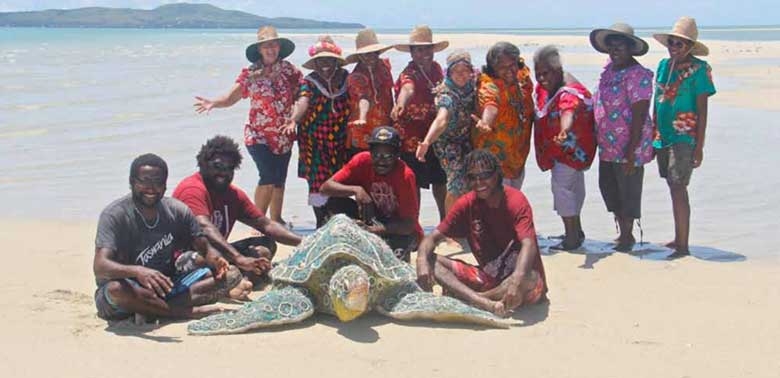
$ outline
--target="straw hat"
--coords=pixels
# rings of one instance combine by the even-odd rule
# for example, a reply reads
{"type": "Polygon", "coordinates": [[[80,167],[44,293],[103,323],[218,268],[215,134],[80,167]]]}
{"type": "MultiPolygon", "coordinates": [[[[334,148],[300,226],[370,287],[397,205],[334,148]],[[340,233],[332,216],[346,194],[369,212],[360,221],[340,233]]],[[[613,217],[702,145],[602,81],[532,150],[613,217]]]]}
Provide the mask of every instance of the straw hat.
{"type": "Polygon", "coordinates": [[[433,42],[432,33],[431,29],[426,25],[418,25],[411,30],[409,37],[409,42],[405,44],[397,44],[394,46],[397,50],[405,52],[410,52],[410,46],[433,46],[435,52],[441,51],[449,46],[449,42],[445,41],[433,42]]]}
{"type": "Polygon", "coordinates": [[[698,29],[694,18],[683,16],[674,24],[671,32],[667,33],[663,33],[653,34],[653,36],[658,42],[667,47],[668,47],[668,37],[672,36],[684,39],[693,42],[693,46],[690,52],[692,55],[701,56],[706,56],[709,54],[709,50],[707,46],[697,40],[698,38],[698,29]]]}
{"type": "Polygon", "coordinates": [[[289,39],[279,37],[276,29],[272,26],[266,26],[258,29],[257,34],[257,42],[249,45],[246,49],[246,57],[250,62],[255,63],[261,59],[261,55],[258,50],[258,46],[263,43],[273,41],[278,41],[280,45],[280,49],[278,57],[279,60],[283,59],[290,55],[295,50],[295,44],[289,39]]]}
{"type": "Polygon", "coordinates": [[[648,43],[635,35],[633,27],[625,23],[616,23],[606,29],[595,29],[590,34],[590,40],[591,44],[596,51],[603,53],[608,53],[608,49],[606,45],[606,41],[607,37],[614,35],[622,36],[634,42],[632,51],[631,52],[632,56],[640,56],[646,54],[649,49],[648,43]]]}
{"type": "Polygon", "coordinates": [[[376,52],[380,54],[392,48],[392,46],[388,46],[379,43],[376,33],[371,29],[367,28],[359,31],[355,39],[356,51],[345,58],[348,65],[350,64],[358,62],[359,55],[376,52]]]}
{"type": "Polygon", "coordinates": [[[339,66],[343,66],[346,62],[342,55],[342,49],[336,45],[330,35],[323,35],[318,38],[316,43],[310,47],[308,51],[310,59],[302,65],[305,69],[315,70],[314,61],[319,58],[329,57],[334,58],[338,61],[339,66]]]}

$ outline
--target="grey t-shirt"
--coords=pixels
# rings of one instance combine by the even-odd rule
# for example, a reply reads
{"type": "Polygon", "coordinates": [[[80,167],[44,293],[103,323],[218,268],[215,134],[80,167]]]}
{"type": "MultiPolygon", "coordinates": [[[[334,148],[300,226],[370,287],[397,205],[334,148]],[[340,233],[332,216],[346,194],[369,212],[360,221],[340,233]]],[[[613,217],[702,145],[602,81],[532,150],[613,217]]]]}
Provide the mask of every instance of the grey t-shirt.
{"type": "Polygon", "coordinates": [[[130,194],[109,204],[101,213],[97,229],[96,248],[107,248],[115,251],[116,261],[123,264],[132,265],[140,265],[157,270],[171,277],[175,271],[173,257],[175,251],[190,249],[193,239],[203,235],[200,226],[189,208],[181,202],[173,198],[164,197],[157,206],[159,221],[155,226],[153,222],[145,224],[142,216],[136,209],[130,194]]]}

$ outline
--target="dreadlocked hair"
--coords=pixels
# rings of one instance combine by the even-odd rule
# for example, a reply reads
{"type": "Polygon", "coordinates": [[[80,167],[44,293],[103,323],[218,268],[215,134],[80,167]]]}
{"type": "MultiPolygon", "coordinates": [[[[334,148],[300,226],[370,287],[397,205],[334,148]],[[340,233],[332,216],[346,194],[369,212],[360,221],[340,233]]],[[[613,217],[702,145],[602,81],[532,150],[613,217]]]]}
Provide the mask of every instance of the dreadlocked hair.
{"type": "Polygon", "coordinates": [[[242,161],[242,156],[239,150],[239,146],[234,140],[226,136],[218,135],[208,140],[202,147],[197,156],[198,168],[204,168],[208,162],[213,159],[216,155],[224,155],[229,157],[234,160],[237,168],[239,168],[242,161]]]}
{"type": "Polygon", "coordinates": [[[497,172],[498,176],[498,181],[500,184],[503,180],[503,174],[500,163],[493,153],[486,149],[475,149],[465,156],[463,167],[466,171],[464,174],[473,167],[478,166],[483,168],[486,170],[491,170],[497,172]]]}
{"type": "Polygon", "coordinates": [[[167,164],[162,158],[157,155],[151,153],[147,153],[139,156],[134,159],[130,166],[129,179],[130,183],[132,184],[133,179],[137,179],[140,167],[145,166],[157,167],[157,168],[161,169],[165,180],[167,180],[168,174],[168,169],[167,164]]]}

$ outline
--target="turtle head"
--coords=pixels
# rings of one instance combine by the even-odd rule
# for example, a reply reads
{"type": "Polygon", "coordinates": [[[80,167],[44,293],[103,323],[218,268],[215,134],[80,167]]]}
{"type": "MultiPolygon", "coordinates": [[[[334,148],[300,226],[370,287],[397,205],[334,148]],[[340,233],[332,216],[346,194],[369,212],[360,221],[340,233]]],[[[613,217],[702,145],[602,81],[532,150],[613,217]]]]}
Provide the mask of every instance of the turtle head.
{"type": "Polygon", "coordinates": [[[329,294],[336,316],[343,322],[348,322],[360,316],[368,310],[369,306],[370,283],[368,273],[363,269],[356,265],[350,265],[339,268],[332,276],[329,283],[329,294]]]}

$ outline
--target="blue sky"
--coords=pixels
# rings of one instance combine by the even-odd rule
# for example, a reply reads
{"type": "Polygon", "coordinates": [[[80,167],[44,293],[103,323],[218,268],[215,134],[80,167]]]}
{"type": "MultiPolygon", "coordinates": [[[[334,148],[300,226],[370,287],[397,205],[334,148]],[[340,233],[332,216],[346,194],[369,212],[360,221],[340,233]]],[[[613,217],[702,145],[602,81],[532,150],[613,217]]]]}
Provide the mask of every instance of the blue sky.
{"type": "MultiPolygon", "coordinates": [[[[696,18],[699,25],[709,26],[728,25],[780,25],[780,0],[711,1],[691,0],[623,1],[615,0],[593,1],[562,0],[554,1],[487,0],[274,0],[249,1],[245,0],[219,0],[203,1],[191,0],[187,2],[205,2],[227,9],[240,10],[268,17],[294,17],[347,22],[357,22],[376,28],[406,28],[418,24],[425,23],[437,28],[509,28],[584,27],[607,26],[616,21],[625,21],[637,27],[648,26],[671,26],[679,16],[688,15],[696,18]]],[[[176,1],[154,0],[0,0],[0,11],[11,11],[74,8],[90,6],[124,7],[150,9],[162,4],[180,2],[176,1]]]]}

